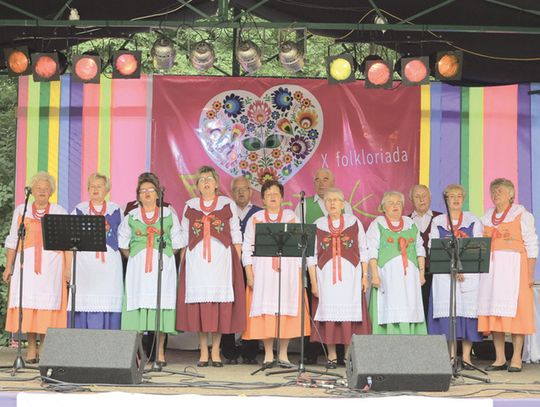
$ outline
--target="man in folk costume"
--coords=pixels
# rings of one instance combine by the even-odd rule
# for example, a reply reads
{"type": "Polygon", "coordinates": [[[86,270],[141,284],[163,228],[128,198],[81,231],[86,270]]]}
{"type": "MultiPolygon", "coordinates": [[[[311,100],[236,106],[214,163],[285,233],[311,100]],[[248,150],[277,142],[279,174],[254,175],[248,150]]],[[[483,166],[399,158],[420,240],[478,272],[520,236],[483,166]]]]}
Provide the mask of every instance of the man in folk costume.
{"type": "Polygon", "coordinates": [[[420,233],[423,242],[423,246],[426,254],[425,264],[426,270],[425,278],[426,282],[422,287],[422,296],[424,308],[424,315],[427,321],[428,313],[428,305],[432,282],[432,276],[429,272],[429,253],[428,249],[429,235],[431,231],[433,218],[441,214],[441,212],[434,211],[430,209],[432,200],[430,191],[428,187],[421,184],[417,184],[410,189],[409,196],[413,206],[413,211],[409,216],[415,223],[420,233]]]}
{"type": "MultiPolygon", "coordinates": [[[[251,202],[252,194],[249,181],[243,176],[234,177],[231,183],[231,195],[237,206],[241,232],[243,238],[248,220],[253,214],[263,209],[251,202]]],[[[243,340],[240,346],[236,346],[235,334],[223,334],[221,346],[223,355],[227,360],[227,364],[237,364],[237,358],[241,355],[244,364],[257,364],[256,356],[258,352],[259,340],[243,340]]]]}
{"type": "MultiPolygon", "coordinates": [[[[324,201],[324,196],[327,189],[335,187],[335,177],[331,170],[327,168],[321,168],[316,171],[314,179],[314,183],[316,194],[305,198],[304,217],[305,224],[314,224],[317,219],[329,216],[324,201]]],[[[310,337],[305,337],[305,364],[316,364],[321,350],[321,344],[317,341],[311,342],[310,337]]],[[[337,349],[338,355],[337,360],[340,365],[344,365],[344,352],[343,348],[340,344],[337,349]]],[[[343,212],[350,215],[354,215],[351,205],[345,200],[343,212]]],[[[312,298],[311,281],[308,277],[308,288],[307,292],[310,309],[312,302],[312,298]]],[[[301,203],[295,208],[295,213],[298,219],[301,219],[301,203]]]]}

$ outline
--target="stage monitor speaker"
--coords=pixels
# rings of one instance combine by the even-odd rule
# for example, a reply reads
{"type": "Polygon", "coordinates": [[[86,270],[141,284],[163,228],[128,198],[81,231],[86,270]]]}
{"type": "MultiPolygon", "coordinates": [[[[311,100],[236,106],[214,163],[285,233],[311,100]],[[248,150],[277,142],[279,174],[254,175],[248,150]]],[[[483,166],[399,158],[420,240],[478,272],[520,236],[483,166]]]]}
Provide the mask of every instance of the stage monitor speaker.
{"type": "Polygon", "coordinates": [[[452,369],[448,352],[447,343],[443,335],[353,335],[347,370],[348,387],[352,389],[363,389],[371,384],[371,390],[378,391],[448,391],[452,374],[452,369]]]}
{"type": "Polygon", "coordinates": [[[82,383],[136,384],[141,383],[145,360],[144,352],[142,347],[141,334],[135,331],[107,330],[81,329],[64,329],[48,328],[43,352],[40,358],[39,368],[42,376],[65,382],[82,383]]]}

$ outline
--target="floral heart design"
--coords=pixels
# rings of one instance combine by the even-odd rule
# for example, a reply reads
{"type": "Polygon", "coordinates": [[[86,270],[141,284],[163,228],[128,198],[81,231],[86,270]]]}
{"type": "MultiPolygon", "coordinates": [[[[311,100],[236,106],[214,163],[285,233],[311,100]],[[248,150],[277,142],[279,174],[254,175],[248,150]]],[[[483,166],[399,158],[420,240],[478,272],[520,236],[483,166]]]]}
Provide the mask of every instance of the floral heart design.
{"type": "Polygon", "coordinates": [[[263,183],[269,180],[276,180],[284,184],[298,172],[309,160],[316,150],[322,137],[323,115],[319,102],[309,91],[297,85],[282,85],[270,88],[260,97],[248,91],[234,90],[219,93],[210,99],[201,113],[197,134],[207,153],[218,166],[232,176],[243,175],[250,180],[251,186],[259,190],[263,183]]]}

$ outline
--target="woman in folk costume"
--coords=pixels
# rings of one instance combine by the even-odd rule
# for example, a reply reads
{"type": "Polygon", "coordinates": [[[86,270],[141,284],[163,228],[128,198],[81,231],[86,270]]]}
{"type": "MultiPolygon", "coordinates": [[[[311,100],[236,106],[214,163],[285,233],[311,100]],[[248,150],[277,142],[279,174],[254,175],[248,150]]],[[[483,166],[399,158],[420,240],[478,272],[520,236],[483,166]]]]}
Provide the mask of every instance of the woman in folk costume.
{"type": "Polygon", "coordinates": [[[213,167],[203,166],[197,172],[196,181],[201,197],[188,200],[183,211],[182,224],[184,239],[187,245],[182,255],[177,302],[177,329],[199,333],[200,352],[199,367],[209,366],[208,333],[212,333],[211,365],[215,367],[223,367],[220,352],[221,334],[240,333],[245,329],[245,288],[240,257],[242,239],[236,205],[230,198],[218,194],[219,176],[213,167]]]}
{"type": "Polygon", "coordinates": [[[533,290],[535,265],[538,254],[538,242],[533,215],[526,210],[522,205],[514,204],[515,190],[512,182],[502,177],[491,182],[490,187],[491,198],[495,207],[488,209],[482,219],[484,226],[484,236],[492,238],[491,247],[492,252],[489,273],[480,275],[478,303],[478,330],[487,335],[492,334],[495,347],[496,359],[486,370],[507,370],[511,372],[520,372],[522,368],[521,354],[525,335],[534,333],[534,317],[533,290]],[[505,351],[505,333],[512,334],[513,354],[509,367],[506,362],[505,351]]]}
{"type": "Polygon", "coordinates": [[[355,216],[343,213],[345,201],[342,191],[336,188],[329,188],[324,194],[324,203],[329,215],[316,220],[316,240],[314,257],[309,258],[309,268],[313,296],[313,327],[311,337],[313,341],[320,341],[327,345],[328,353],[327,368],[334,370],[337,366],[336,344],[344,344],[346,356],[353,334],[371,334],[371,326],[365,294],[369,285],[367,260],[368,256],[366,238],[363,226],[355,216]]]}
{"type": "MultiPolygon", "coordinates": [[[[71,214],[78,215],[96,215],[105,217],[107,252],[81,252],[77,254],[76,297],[75,328],[104,329],[120,329],[123,293],[123,282],[122,261],[118,243],[118,229],[123,218],[121,208],[115,203],[106,201],[105,197],[110,190],[110,184],[107,176],[97,173],[93,173],[88,177],[87,185],[89,196],[89,201],[79,203],[71,214]]],[[[71,316],[71,302],[68,302],[68,321],[71,316]]]]}
{"type": "MultiPolygon", "coordinates": [[[[287,257],[254,257],[254,251],[256,224],[261,223],[294,223],[298,221],[293,211],[281,207],[284,195],[284,190],[282,185],[276,181],[268,181],[261,187],[261,194],[265,210],[254,213],[248,222],[244,236],[243,251],[243,263],[246,269],[247,287],[247,326],[243,336],[244,339],[259,339],[263,341],[265,352],[263,367],[270,368],[274,359],[273,348],[273,343],[278,334],[277,329],[278,319],[277,315],[279,307],[280,328],[279,335],[280,343],[278,351],[278,364],[282,367],[292,367],[287,352],[290,339],[301,336],[301,294],[306,295],[301,283],[301,262],[299,258],[287,257]],[[281,291],[281,303],[278,304],[279,291],[281,291]],[[278,285],[281,272],[281,287],[278,285]]],[[[304,330],[305,336],[310,334],[309,319],[305,318],[304,330]]]]}
{"type": "MultiPolygon", "coordinates": [[[[119,240],[119,247],[128,260],[125,282],[125,295],[123,303],[121,327],[124,330],[155,331],[157,298],[160,227],[160,208],[157,204],[157,200],[161,193],[159,179],[153,174],[149,173],[145,176],[139,177],[136,193],[140,205],[132,210],[123,220],[118,230],[119,240]]],[[[160,331],[166,333],[175,333],[175,306],[177,277],[174,253],[182,247],[182,237],[179,221],[175,213],[168,207],[163,207],[163,266],[161,279],[160,318],[160,331]]],[[[165,365],[165,341],[166,335],[161,335],[158,346],[157,359],[158,363],[165,365]]]]}
{"type": "MultiPolygon", "coordinates": [[[[67,252],[43,250],[42,229],[42,218],[47,214],[66,214],[65,210],[58,205],[48,202],[55,189],[55,179],[46,172],[38,172],[32,179],[30,184],[34,202],[29,205],[24,219],[25,231],[24,240],[19,245],[19,250],[24,250],[23,286],[22,299],[22,333],[26,333],[28,342],[27,357],[27,363],[39,363],[39,353],[37,345],[37,334],[41,335],[39,351],[43,346],[46,332],[48,328],[66,328],[66,322],[67,289],[66,282],[70,277],[71,252],[67,252]]],[[[19,227],[24,209],[23,204],[16,207],[13,215],[10,232],[5,241],[7,252],[6,266],[3,276],[4,281],[10,281],[7,316],[5,330],[14,333],[18,331],[19,321],[20,252],[16,254],[19,227]]]]}
{"type": "MultiPolygon", "coordinates": [[[[464,369],[468,370],[473,369],[471,365],[471,359],[472,342],[482,341],[482,336],[478,331],[477,306],[479,274],[469,273],[465,274],[457,274],[456,295],[456,339],[462,340],[464,369]]],[[[428,334],[433,335],[445,335],[448,341],[450,337],[449,324],[450,292],[450,274],[435,274],[433,278],[432,288],[429,301],[428,320],[428,334]]],[[[447,186],[444,192],[447,199],[454,232],[457,238],[483,237],[483,227],[479,219],[470,212],[463,212],[463,205],[466,196],[466,192],[462,185],[452,184],[447,186]]],[[[432,239],[447,238],[452,237],[447,214],[440,214],[433,219],[430,235],[430,245],[432,239]]]]}
{"type": "Polygon", "coordinates": [[[397,191],[389,191],[384,194],[379,209],[384,215],[376,218],[369,227],[367,233],[367,241],[369,257],[369,266],[372,276],[372,288],[369,305],[373,334],[427,334],[421,292],[421,286],[425,281],[424,272],[425,252],[419,232],[415,224],[410,218],[403,216],[404,197],[402,193],[397,191]]]}

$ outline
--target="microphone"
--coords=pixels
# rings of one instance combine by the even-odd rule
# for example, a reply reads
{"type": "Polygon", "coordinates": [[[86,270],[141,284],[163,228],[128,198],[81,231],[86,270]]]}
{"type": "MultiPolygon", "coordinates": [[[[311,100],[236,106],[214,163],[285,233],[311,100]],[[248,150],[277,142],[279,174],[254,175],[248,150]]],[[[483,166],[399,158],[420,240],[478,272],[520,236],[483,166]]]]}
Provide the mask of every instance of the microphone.
{"type": "Polygon", "coordinates": [[[443,192],[443,196],[444,200],[448,200],[448,196],[447,192],[443,192]]]}
{"type": "Polygon", "coordinates": [[[25,195],[29,196],[31,194],[32,190],[33,189],[29,186],[26,186],[25,189],[25,195]]]}
{"type": "Polygon", "coordinates": [[[300,198],[303,202],[305,195],[305,191],[301,191],[300,194],[300,198]]]}

